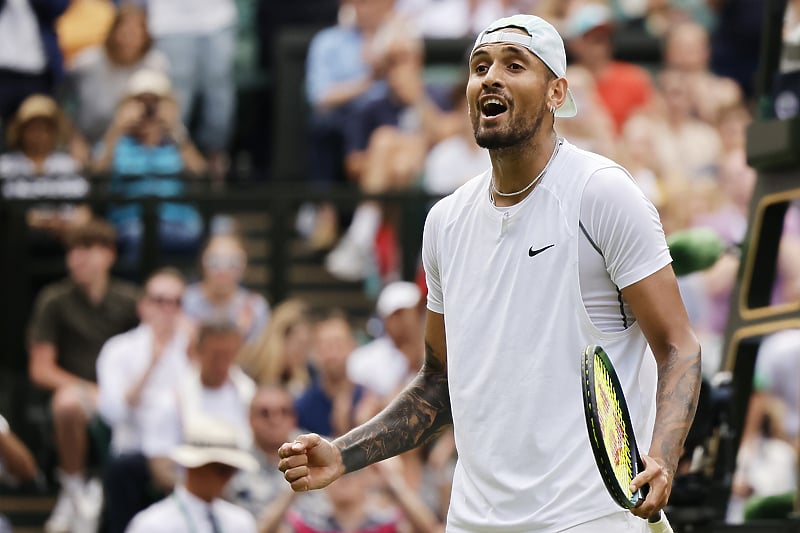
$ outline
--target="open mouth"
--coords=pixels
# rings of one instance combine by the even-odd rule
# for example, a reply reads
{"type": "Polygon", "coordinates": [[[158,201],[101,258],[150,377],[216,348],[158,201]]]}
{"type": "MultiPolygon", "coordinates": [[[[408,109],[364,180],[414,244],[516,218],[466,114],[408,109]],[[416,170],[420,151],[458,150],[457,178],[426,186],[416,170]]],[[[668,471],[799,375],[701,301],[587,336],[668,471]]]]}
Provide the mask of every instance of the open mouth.
{"type": "Polygon", "coordinates": [[[481,105],[481,111],[484,116],[489,118],[497,116],[503,113],[507,110],[506,104],[497,97],[489,97],[484,99],[481,105]]]}

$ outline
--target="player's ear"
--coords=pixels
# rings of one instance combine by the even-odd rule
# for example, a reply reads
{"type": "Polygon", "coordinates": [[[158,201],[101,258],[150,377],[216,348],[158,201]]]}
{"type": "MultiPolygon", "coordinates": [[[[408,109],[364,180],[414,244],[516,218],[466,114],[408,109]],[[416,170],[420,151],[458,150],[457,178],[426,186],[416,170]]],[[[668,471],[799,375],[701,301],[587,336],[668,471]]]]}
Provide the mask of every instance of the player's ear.
{"type": "Polygon", "coordinates": [[[560,107],[565,102],[567,95],[567,80],[564,78],[554,78],[548,83],[547,100],[547,107],[553,112],[560,107]]]}

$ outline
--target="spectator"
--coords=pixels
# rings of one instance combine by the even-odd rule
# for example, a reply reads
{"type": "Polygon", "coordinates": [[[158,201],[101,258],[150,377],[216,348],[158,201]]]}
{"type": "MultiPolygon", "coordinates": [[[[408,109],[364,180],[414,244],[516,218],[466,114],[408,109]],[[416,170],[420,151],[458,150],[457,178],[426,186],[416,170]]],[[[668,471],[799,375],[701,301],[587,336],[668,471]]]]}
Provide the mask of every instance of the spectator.
{"type": "MultiPolygon", "coordinates": [[[[21,482],[31,482],[38,476],[38,468],[32,453],[18,437],[12,432],[6,419],[0,414],[0,484],[14,487],[21,482]]],[[[12,533],[11,525],[4,515],[0,512],[0,533],[12,533]]]]}
{"type": "Polygon", "coordinates": [[[87,48],[101,44],[106,38],[115,18],[116,10],[115,4],[109,0],[71,0],[68,9],[59,18],[56,25],[58,40],[64,59],[65,64],[68,70],[77,55],[87,48]]]}
{"type": "Polygon", "coordinates": [[[649,74],[641,67],[632,64],[614,60],[612,55],[611,36],[613,29],[610,11],[607,6],[591,3],[575,8],[565,24],[564,35],[568,50],[574,55],[576,63],[588,69],[594,77],[598,94],[614,123],[615,132],[619,133],[628,117],[636,110],[649,102],[653,91],[649,74]]]}
{"type": "Polygon", "coordinates": [[[169,394],[189,371],[190,364],[188,355],[189,331],[180,311],[180,304],[185,285],[182,275],[177,270],[166,268],[154,272],[144,284],[144,291],[137,308],[142,323],[135,329],[113,337],[104,344],[97,362],[99,413],[112,430],[111,456],[105,470],[105,504],[108,533],[123,533],[127,525],[136,513],[155,501],[158,490],[142,491],[141,486],[152,486],[148,465],[142,449],[142,434],[169,394]]]}
{"type": "Polygon", "coordinates": [[[381,26],[393,16],[395,0],[353,0],[348,3],[353,10],[354,17],[352,26],[342,24],[322,30],[314,36],[309,47],[306,68],[306,93],[312,108],[310,127],[312,153],[310,171],[312,181],[328,183],[344,181],[343,126],[360,103],[380,94],[385,90],[384,84],[376,83],[381,77],[373,58],[372,45],[381,26]]]}
{"type": "Polygon", "coordinates": [[[34,93],[52,94],[63,74],[63,64],[54,25],[56,20],[68,8],[69,0],[45,0],[34,2],[22,0],[3,0],[0,4],[0,120],[5,128],[6,122],[16,111],[21,102],[34,93]]]}
{"type": "Polygon", "coordinates": [[[238,428],[222,420],[201,416],[194,420],[186,427],[184,444],[175,448],[169,455],[177,464],[186,469],[184,478],[169,497],[151,506],[136,516],[127,531],[131,533],[172,533],[180,531],[194,532],[198,531],[250,533],[256,533],[256,523],[252,516],[245,510],[221,499],[226,486],[238,470],[249,471],[258,469],[258,464],[252,456],[243,449],[238,428]]]}
{"type": "Polygon", "coordinates": [[[86,222],[91,214],[87,206],[74,204],[89,193],[89,182],[79,174],[80,164],[71,157],[57,149],[64,140],[66,129],[64,118],[56,102],[50,97],[43,95],[32,95],[25,99],[7,130],[10,152],[0,155],[0,179],[3,198],[26,199],[44,198],[68,200],[63,203],[55,204],[49,203],[39,204],[29,209],[26,216],[29,228],[35,233],[34,238],[50,239],[63,237],[64,233],[71,228],[86,222]]]}
{"type": "Polygon", "coordinates": [[[156,41],[156,47],[167,56],[170,66],[170,73],[184,122],[188,124],[194,110],[196,97],[202,95],[202,104],[199,109],[199,125],[195,137],[209,162],[209,171],[212,177],[218,180],[223,179],[228,169],[227,150],[233,128],[236,90],[234,67],[236,47],[237,3],[233,0],[147,0],[150,30],[156,41]]]}
{"type": "Polygon", "coordinates": [[[698,23],[687,21],[674,26],[664,37],[664,66],[668,69],[674,69],[684,74],[683,81],[687,88],[690,111],[693,115],[711,124],[716,123],[723,108],[735,105],[742,101],[742,91],[734,80],[718,76],[709,69],[711,52],[707,30],[698,23]]]}
{"type": "MultiPolygon", "coordinates": [[[[377,194],[410,188],[419,177],[430,146],[457,130],[457,120],[447,115],[434,100],[423,80],[423,50],[421,40],[407,36],[402,27],[391,28],[395,35],[385,37],[390,43],[380,62],[389,88],[387,95],[366,103],[345,128],[346,150],[346,167],[351,178],[358,182],[360,190],[366,194],[377,194]]],[[[375,263],[374,242],[384,218],[381,203],[370,201],[360,203],[353,216],[353,220],[345,235],[326,259],[326,266],[331,273],[340,278],[353,281],[365,278],[375,263]]]]}
{"type": "Polygon", "coordinates": [[[347,375],[347,359],[356,347],[356,343],[351,325],[342,311],[333,311],[317,320],[314,326],[311,360],[315,371],[308,387],[295,402],[295,407],[299,424],[303,429],[323,435],[334,437],[342,435],[355,426],[357,407],[363,395],[363,388],[352,383],[347,375]]]}
{"type": "Polygon", "coordinates": [[[250,472],[240,472],[232,481],[228,488],[229,500],[246,509],[257,519],[260,531],[264,533],[279,531],[285,521],[285,514],[290,505],[308,512],[325,506],[326,502],[322,492],[315,492],[299,495],[288,487],[282,474],[277,467],[279,459],[277,451],[282,443],[292,439],[300,432],[294,410],[292,396],[286,388],[275,384],[257,389],[250,407],[250,425],[253,435],[253,455],[259,463],[259,470],[250,472]]]}
{"type": "Polygon", "coordinates": [[[254,342],[269,320],[270,308],[264,297],[257,293],[244,288],[241,284],[247,264],[247,256],[242,239],[231,234],[221,234],[210,237],[201,254],[202,279],[188,286],[184,300],[184,312],[191,318],[198,321],[210,320],[214,317],[225,316],[240,327],[246,342],[254,342]]]}
{"type": "Polygon", "coordinates": [[[746,99],[752,99],[755,95],[755,76],[760,57],[760,42],[765,10],[763,0],[707,0],[708,6],[716,12],[716,24],[711,36],[711,45],[712,53],[711,60],[712,70],[718,75],[734,79],[741,87],[746,99]]]}
{"type": "Polygon", "coordinates": [[[309,386],[310,378],[308,355],[311,348],[312,330],[308,304],[300,299],[288,299],[276,306],[268,324],[256,341],[250,343],[244,347],[239,357],[240,364],[259,385],[283,384],[296,398],[309,386]]]}
{"type": "Polygon", "coordinates": [[[347,374],[353,382],[363,386],[387,403],[401,387],[404,387],[409,376],[417,371],[423,360],[423,322],[420,306],[421,293],[416,284],[410,282],[401,281],[390,283],[381,291],[376,304],[376,310],[384,325],[385,334],[355,350],[348,359],[347,374]]]}
{"type": "Polygon", "coordinates": [[[478,146],[475,140],[470,119],[468,114],[466,96],[466,83],[459,83],[452,89],[453,115],[458,119],[457,130],[434,145],[426,156],[424,166],[422,187],[425,191],[432,194],[446,195],[451,193],[461,185],[471,178],[487,170],[490,166],[488,151],[478,146]]]}
{"type": "Polygon", "coordinates": [[[251,439],[247,413],[255,390],[255,384],[234,363],[242,344],[241,334],[235,324],[222,318],[200,324],[198,330],[194,358],[196,364],[183,378],[176,389],[162,399],[160,407],[144,428],[142,434],[142,448],[149,461],[152,479],[157,487],[167,489],[174,485],[177,473],[168,457],[172,449],[183,442],[183,434],[196,420],[205,417],[217,418],[233,426],[242,440],[241,445],[249,448],[251,439]]]}
{"type": "Polygon", "coordinates": [[[754,388],[757,393],[769,398],[777,405],[776,411],[780,414],[779,424],[786,439],[800,451],[800,391],[796,385],[800,380],[800,329],[786,329],[766,336],[761,343],[756,360],[754,383],[754,388]]]}
{"type": "MultiPolygon", "coordinates": [[[[118,104],[126,96],[131,78],[137,70],[145,69],[166,72],[168,67],[166,59],[161,52],[152,47],[151,38],[147,29],[147,17],[142,7],[132,4],[123,4],[117,13],[102,45],[89,48],[77,55],[68,73],[70,95],[75,101],[74,124],[91,147],[99,142],[111,124],[118,104]]],[[[94,0],[80,0],[84,2],[94,0]]]]}
{"type": "Polygon", "coordinates": [[[96,479],[88,482],[84,479],[88,445],[87,426],[97,408],[96,362],[103,343],[111,337],[134,327],[137,322],[136,309],[137,291],[134,286],[110,277],[110,270],[115,258],[113,229],[105,222],[93,220],[70,231],[66,238],[68,279],[45,287],[38,296],[29,329],[29,375],[34,385],[53,394],[51,402],[55,432],[55,445],[59,460],[61,489],[54,510],[45,527],[48,532],[67,531],[75,519],[82,518],[75,513],[80,509],[96,509],[99,485],[96,479]]]}
{"type": "MultiPolygon", "coordinates": [[[[161,72],[141,69],[131,77],[126,98],[120,103],[113,122],[98,149],[99,153],[94,166],[97,172],[112,172],[111,191],[129,198],[136,198],[147,195],[167,198],[179,196],[187,189],[182,174],[199,175],[205,171],[205,162],[188,137],[179,115],[168,78],[161,72]]],[[[174,202],[164,202],[159,207],[159,238],[163,249],[172,252],[187,252],[196,250],[202,231],[202,221],[198,212],[190,205],[174,202]]],[[[124,262],[137,261],[143,231],[140,205],[130,204],[111,208],[108,215],[119,231],[124,262]]]]}

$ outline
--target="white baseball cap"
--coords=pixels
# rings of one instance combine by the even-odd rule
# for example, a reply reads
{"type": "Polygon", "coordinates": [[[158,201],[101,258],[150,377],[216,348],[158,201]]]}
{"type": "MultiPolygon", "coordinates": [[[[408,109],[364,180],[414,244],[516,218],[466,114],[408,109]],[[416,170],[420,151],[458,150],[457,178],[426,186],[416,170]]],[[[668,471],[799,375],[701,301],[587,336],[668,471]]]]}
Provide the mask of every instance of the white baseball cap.
{"type": "Polygon", "coordinates": [[[381,291],[376,306],[377,313],[383,320],[395,312],[402,309],[412,308],[418,305],[421,297],[421,292],[418,286],[412,282],[402,281],[397,281],[389,284],[381,291]]]}
{"type": "MultiPolygon", "coordinates": [[[[543,19],[534,15],[519,14],[501,18],[488,25],[477,37],[472,52],[482,45],[501,42],[509,42],[523,46],[534,54],[559,78],[566,78],[566,54],[563,41],[557,30],[549,23],[543,19]],[[526,31],[527,36],[513,32],[504,32],[498,31],[507,28],[516,28],[526,31]]],[[[577,113],[577,108],[571,91],[567,88],[567,96],[564,102],[555,112],[555,116],[562,117],[574,117],[577,113]]]]}
{"type": "Polygon", "coordinates": [[[175,448],[170,455],[171,460],[186,468],[197,468],[212,463],[221,463],[241,470],[252,471],[258,470],[259,466],[255,458],[242,447],[242,435],[233,425],[225,421],[202,415],[188,417],[184,434],[185,443],[175,448]]]}

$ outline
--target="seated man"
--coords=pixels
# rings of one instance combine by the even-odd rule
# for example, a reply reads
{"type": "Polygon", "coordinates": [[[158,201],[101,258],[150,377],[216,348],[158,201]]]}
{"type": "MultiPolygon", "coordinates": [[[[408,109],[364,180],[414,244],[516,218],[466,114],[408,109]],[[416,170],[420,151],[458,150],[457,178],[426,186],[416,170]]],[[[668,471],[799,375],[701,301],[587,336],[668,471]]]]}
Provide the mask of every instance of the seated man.
{"type": "Polygon", "coordinates": [[[52,393],[51,401],[60,472],[61,491],[53,513],[46,526],[47,532],[68,531],[78,508],[99,511],[99,505],[77,505],[87,498],[95,499],[100,496],[98,482],[88,483],[84,480],[88,446],[87,425],[97,410],[96,361],[103,343],[111,337],[135,326],[138,321],[136,310],[137,290],[134,285],[110,277],[110,271],[115,259],[115,231],[106,222],[94,220],[72,230],[66,238],[68,279],[46,286],[37,298],[29,328],[29,373],[32,383],[38,387],[52,393]]]}

